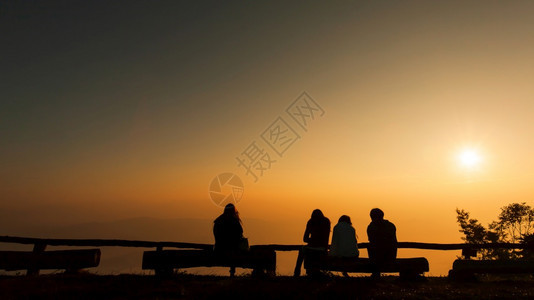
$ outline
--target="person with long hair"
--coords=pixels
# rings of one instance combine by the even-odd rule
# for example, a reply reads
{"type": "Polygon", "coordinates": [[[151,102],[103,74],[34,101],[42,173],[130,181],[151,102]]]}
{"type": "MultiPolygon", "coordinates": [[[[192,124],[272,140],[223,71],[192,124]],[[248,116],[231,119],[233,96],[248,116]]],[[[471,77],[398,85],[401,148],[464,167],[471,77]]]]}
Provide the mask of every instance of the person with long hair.
{"type": "Polygon", "coordinates": [[[304,235],[303,240],[310,247],[317,248],[317,250],[322,250],[326,251],[328,247],[328,243],[330,234],[330,220],[324,216],[321,210],[315,209],[312,213],[311,217],[307,224],[304,235]]]}
{"type": "MultiPolygon", "coordinates": [[[[337,224],[333,227],[332,240],[329,251],[329,256],[334,257],[338,259],[347,260],[358,258],[359,254],[356,231],[352,225],[350,217],[346,215],[342,215],[339,219],[337,224]]],[[[349,277],[348,272],[342,272],[345,277],[349,277]]]]}
{"type": "Polygon", "coordinates": [[[329,255],[337,257],[348,258],[357,258],[359,255],[356,232],[352,225],[350,217],[346,215],[342,215],[339,219],[337,224],[333,227],[332,240],[330,247],[329,255]]]}
{"type": "MultiPolygon", "coordinates": [[[[301,267],[304,260],[310,262],[310,266],[314,265],[323,256],[327,254],[331,226],[330,221],[327,217],[325,217],[321,210],[315,209],[307,223],[303,238],[303,241],[308,244],[302,248],[299,252],[294,272],[294,276],[300,276],[301,267]]],[[[314,266],[309,268],[308,267],[309,275],[315,276],[320,274],[320,271],[314,266]]]]}
{"type": "Polygon", "coordinates": [[[214,220],[213,232],[215,240],[214,250],[216,254],[229,255],[239,253],[239,246],[243,238],[243,232],[242,223],[237,210],[235,206],[231,203],[226,205],[222,214],[214,220]]]}
{"type": "MultiPolygon", "coordinates": [[[[243,241],[247,241],[243,236],[243,230],[242,223],[237,210],[233,204],[230,203],[226,205],[222,214],[214,220],[213,231],[215,240],[214,249],[215,258],[216,257],[230,263],[230,275],[232,278],[235,274],[236,266],[236,262],[239,256],[243,254],[242,243],[243,241]]],[[[246,246],[248,249],[248,241],[246,246]]]]}

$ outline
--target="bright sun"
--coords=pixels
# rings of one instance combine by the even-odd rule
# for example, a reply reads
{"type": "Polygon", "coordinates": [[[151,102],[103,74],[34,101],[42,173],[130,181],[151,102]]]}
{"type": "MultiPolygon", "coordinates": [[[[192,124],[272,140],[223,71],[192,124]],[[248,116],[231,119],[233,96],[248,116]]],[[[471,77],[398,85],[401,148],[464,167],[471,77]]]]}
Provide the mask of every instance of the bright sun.
{"type": "Polygon", "coordinates": [[[465,167],[473,167],[479,165],[482,159],[482,158],[476,150],[472,149],[466,149],[462,151],[459,153],[458,158],[460,164],[465,167]]]}

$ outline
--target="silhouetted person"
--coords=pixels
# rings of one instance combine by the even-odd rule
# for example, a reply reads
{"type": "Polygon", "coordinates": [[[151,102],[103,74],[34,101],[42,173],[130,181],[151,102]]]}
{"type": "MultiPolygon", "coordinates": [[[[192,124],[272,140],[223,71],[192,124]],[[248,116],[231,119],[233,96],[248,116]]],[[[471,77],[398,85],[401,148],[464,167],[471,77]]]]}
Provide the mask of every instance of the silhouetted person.
{"type": "Polygon", "coordinates": [[[383,211],[377,208],[373,208],[370,213],[370,216],[372,220],[367,229],[367,233],[369,241],[369,245],[368,252],[370,260],[375,264],[376,269],[373,273],[373,277],[379,277],[380,275],[379,269],[386,264],[392,263],[395,261],[397,253],[397,246],[396,229],[395,225],[387,220],[384,220],[384,215],[383,211]]]}
{"type": "Polygon", "coordinates": [[[322,250],[326,251],[328,247],[329,238],[330,234],[330,220],[324,216],[320,209],[315,209],[312,213],[310,220],[307,223],[306,229],[304,234],[303,241],[308,244],[308,248],[315,248],[318,250],[322,250]]]}
{"type": "MultiPolygon", "coordinates": [[[[315,209],[312,213],[311,217],[307,223],[303,238],[303,241],[308,244],[300,251],[298,256],[294,274],[295,276],[299,276],[302,263],[304,259],[316,260],[327,253],[330,231],[330,220],[324,216],[320,209],[315,209]]],[[[312,273],[317,273],[318,271],[312,269],[312,273]]]]}
{"type": "MultiPolygon", "coordinates": [[[[224,259],[232,260],[236,259],[236,256],[240,254],[240,244],[243,238],[243,230],[238,212],[234,205],[230,203],[225,206],[224,211],[214,222],[213,231],[215,240],[214,251],[216,256],[226,258],[224,259]]],[[[231,277],[235,272],[235,266],[230,268],[231,277]]]]}
{"type": "MultiPolygon", "coordinates": [[[[356,258],[359,256],[359,252],[357,242],[357,238],[355,230],[351,222],[350,217],[346,215],[342,215],[339,219],[337,224],[334,227],[332,237],[332,241],[330,247],[329,255],[344,260],[356,258]]],[[[343,272],[344,277],[349,277],[348,272],[343,272]]]]}
{"type": "Polygon", "coordinates": [[[352,225],[350,217],[346,215],[344,215],[339,218],[338,223],[334,226],[333,231],[332,238],[332,242],[330,246],[330,250],[329,255],[337,257],[356,258],[359,256],[356,233],[354,228],[352,225]]]}

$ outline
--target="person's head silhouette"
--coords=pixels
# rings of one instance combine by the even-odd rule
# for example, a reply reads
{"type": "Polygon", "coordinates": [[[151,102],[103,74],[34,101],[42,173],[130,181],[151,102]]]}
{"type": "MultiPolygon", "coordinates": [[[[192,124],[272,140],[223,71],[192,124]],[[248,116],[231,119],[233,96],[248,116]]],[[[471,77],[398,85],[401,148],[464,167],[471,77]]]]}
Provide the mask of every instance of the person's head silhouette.
{"type": "Polygon", "coordinates": [[[319,220],[325,217],[324,216],[324,215],[320,209],[316,209],[312,212],[311,219],[314,220],[319,220]]]}
{"type": "Polygon", "coordinates": [[[239,219],[239,214],[234,204],[230,203],[226,205],[224,209],[223,215],[228,216],[226,217],[231,217],[239,219]]]}
{"type": "Polygon", "coordinates": [[[339,219],[338,222],[344,222],[352,225],[350,217],[346,215],[342,215],[339,219]]]}
{"type": "Polygon", "coordinates": [[[381,209],[377,208],[373,208],[370,212],[370,216],[373,222],[374,221],[379,221],[384,219],[384,213],[381,209]]]}
{"type": "Polygon", "coordinates": [[[236,211],[236,209],[234,205],[235,204],[230,203],[226,205],[224,209],[224,213],[232,213],[236,211]]]}

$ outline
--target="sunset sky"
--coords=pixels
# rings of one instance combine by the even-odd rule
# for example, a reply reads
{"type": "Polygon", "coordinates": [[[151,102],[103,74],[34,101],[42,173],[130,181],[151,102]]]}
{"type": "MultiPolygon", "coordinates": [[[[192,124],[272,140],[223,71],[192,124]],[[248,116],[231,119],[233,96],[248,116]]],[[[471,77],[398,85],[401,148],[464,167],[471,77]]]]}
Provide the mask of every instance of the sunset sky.
{"type": "MultiPolygon", "coordinates": [[[[485,224],[496,218],[500,207],[515,201],[533,204],[534,188],[534,122],[534,1],[385,1],[276,3],[180,1],[3,1],[0,5],[0,217],[5,228],[14,222],[32,226],[114,220],[138,217],[214,219],[222,210],[210,200],[210,181],[220,173],[231,172],[240,177],[244,185],[243,197],[237,206],[242,217],[268,220],[303,228],[313,209],[320,208],[335,225],[341,213],[351,215],[360,241],[367,241],[368,210],[379,206],[397,227],[399,241],[461,242],[454,210],[462,207],[485,224]],[[261,135],[280,116],[301,136],[281,157],[262,143],[276,161],[256,182],[236,160],[254,140],[261,144],[261,135]],[[305,91],[325,112],[315,115],[305,132],[285,111],[305,91]]],[[[261,239],[276,243],[283,239],[275,235],[261,239]]]]}

